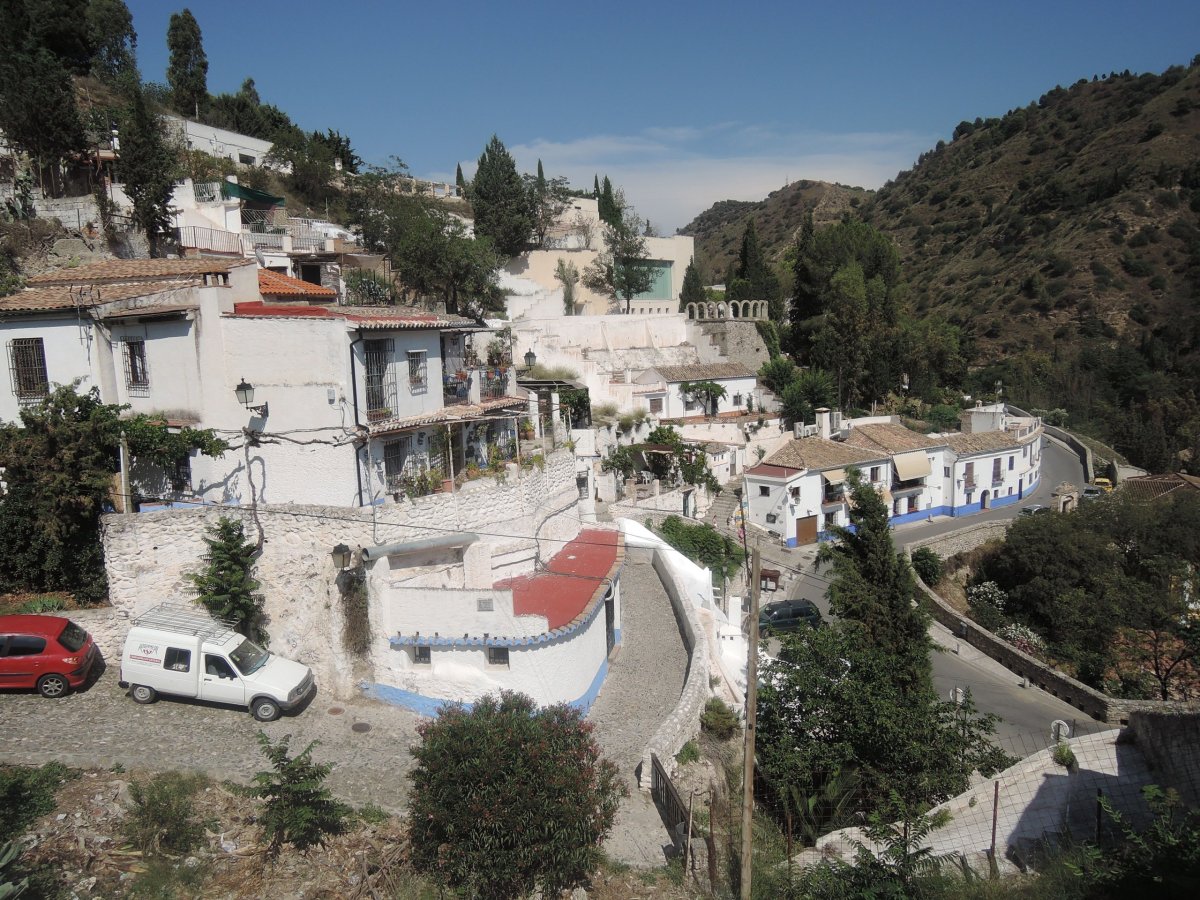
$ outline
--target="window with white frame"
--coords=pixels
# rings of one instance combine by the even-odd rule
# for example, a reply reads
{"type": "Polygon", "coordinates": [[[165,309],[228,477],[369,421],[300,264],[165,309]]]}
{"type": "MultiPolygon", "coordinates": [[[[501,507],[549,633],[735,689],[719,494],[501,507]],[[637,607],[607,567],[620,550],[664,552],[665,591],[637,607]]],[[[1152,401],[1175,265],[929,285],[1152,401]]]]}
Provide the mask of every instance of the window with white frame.
{"type": "Polygon", "coordinates": [[[409,385],[411,393],[424,393],[427,389],[428,384],[427,367],[427,351],[408,351],[407,356],[409,385]]]}
{"type": "Polygon", "coordinates": [[[38,337],[13,339],[9,343],[9,357],[13,391],[19,402],[23,404],[39,402],[49,395],[49,385],[43,339],[38,337]]]}
{"type": "Polygon", "coordinates": [[[951,478],[951,470],[948,466],[944,468],[944,478],[951,478]]]}
{"type": "Polygon", "coordinates": [[[873,483],[878,483],[880,479],[881,466],[874,466],[870,468],[870,481],[873,483]]]}
{"type": "Polygon", "coordinates": [[[122,356],[124,368],[126,392],[132,396],[149,396],[149,379],[146,355],[146,343],[144,339],[136,338],[127,338],[122,340],[122,356]]]}

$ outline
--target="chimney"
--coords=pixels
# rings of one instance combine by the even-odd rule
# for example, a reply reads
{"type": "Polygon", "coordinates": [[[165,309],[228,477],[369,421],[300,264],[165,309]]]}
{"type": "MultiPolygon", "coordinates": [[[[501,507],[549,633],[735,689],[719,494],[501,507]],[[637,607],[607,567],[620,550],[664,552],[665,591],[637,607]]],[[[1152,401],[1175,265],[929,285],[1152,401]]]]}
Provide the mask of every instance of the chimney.
{"type": "Polygon", "coordinates": [[[803,437],[804,424],[798,421],[794,423],[793,428],[793,434],[794,438],[799,439],[803,437]]]}
{"type": "Polygon", "coordinates": [[[822,407],[815,410],[819,436],[824,439],[831,439],[832,434],[831,427],[831,417],[829,408],[822,407]]]}

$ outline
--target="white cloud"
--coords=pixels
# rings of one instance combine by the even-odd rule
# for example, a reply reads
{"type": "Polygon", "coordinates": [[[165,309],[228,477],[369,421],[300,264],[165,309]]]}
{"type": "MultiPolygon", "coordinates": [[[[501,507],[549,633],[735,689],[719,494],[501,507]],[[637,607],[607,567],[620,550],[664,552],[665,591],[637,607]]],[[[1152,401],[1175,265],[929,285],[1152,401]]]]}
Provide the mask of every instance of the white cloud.
{"type": "MultiPolygon", "coordinates": [[[[654,127],[635,134],[598,134],[561,142],[539,138],[509,147],[521,171],[534,172],[539,158],[549,176],[565,175],[576,187],[591,187],[594,174],[608,175],[640,213],[664,233],[670,233],[721,199],[757,201],[794,180],[809,179],[876,188],[915,162],[918,155],[935,144],[938,136],[904,132],[862,132],[840,133],[788,130],[770,124],[722,122],[701,126],[654,127]]],[[[463,170],[469,178],[475,161],[463,161],[463,170]]]]}

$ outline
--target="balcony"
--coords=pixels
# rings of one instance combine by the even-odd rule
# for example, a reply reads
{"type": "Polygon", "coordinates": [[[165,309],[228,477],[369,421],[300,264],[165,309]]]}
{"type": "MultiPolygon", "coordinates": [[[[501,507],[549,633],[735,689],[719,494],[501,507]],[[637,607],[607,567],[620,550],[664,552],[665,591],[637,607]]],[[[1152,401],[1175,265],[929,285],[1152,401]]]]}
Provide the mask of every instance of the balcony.
{"type": "Polygon", "coordinates": [[[471,388],[474,381],[468,373],[464,372],[445,375],[443,382],[443,405],[448,406],[468,404],[471,400],[471,388]]]}
{"type": "Polygon", "coordinates": [[[925,479],[923,477],[911,479],[894,481],[891,486],[891,491],[894,496],[905,495],[909,493],[919,493],[925,486],[925,479]]]}

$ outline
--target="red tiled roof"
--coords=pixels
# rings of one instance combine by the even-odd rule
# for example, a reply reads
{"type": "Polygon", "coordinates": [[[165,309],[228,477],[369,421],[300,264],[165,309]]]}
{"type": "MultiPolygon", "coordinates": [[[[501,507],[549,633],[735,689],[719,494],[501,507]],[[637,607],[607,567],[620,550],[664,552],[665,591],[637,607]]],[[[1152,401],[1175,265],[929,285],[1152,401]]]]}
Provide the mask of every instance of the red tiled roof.
{"type": "Polygon", "coordinates": [[[337,293],[334,289],[311,283],[268,269],[259,268],[258,273],[259,290],[263,296],[280,297],[314,298],[336,298],[337,293]]]}
{"type": "Polygon", "coordinates": [[[203,257],[186,259],[115,259],[68,268],[55,269],[32,276],[26,281],[30,286],[49,285],[71,285],[182,278],[194,278],[205,275],[228,273],[231,269],[253,263],[245,258],[223,259],[203,257]]]}
{"type": "Polygon", "coordinates": [[[476,324],[471,320],[460,316],[435,313],[408,307],[347,307],[327,305],[303,306],[299,305],[271,304],[264,301],[235,303],[233,315],[238,317],[257,318],[317,318],[340,319],[351,323],[360,328],[405,329],[471,327],[476,324]]]}
{"type": "Polygon", "coordinates": [[[604,596],[612,579],[623,562],[624,552],[619,532],[586,528],[574,539],[565,545],[548,563],[544,571],[499,582],[494,586],[499,589],[510,588],[513,592],[514,614],[519,615],[539,615],[547,618],[549,630],[562,628],[585,614],[593,603],[604,596]]]}

